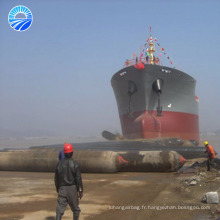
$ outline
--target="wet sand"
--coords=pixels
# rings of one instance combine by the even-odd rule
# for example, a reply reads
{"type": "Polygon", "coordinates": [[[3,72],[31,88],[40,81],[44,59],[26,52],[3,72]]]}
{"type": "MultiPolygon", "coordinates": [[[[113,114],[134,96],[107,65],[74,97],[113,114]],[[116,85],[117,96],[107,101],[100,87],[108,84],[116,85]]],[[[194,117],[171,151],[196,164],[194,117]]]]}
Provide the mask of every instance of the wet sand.
{"type": "MultiPolygon", "coordinates": [[[[196,219],[195,216],[203,215],[207,215],[209,211],[205,210],[201,211],[184,209],[180,210],[173,209],[172,206],[183,206],[184,204],[201,206],[200,195],[194,195],[193,191],[189,193],[182,191],[181,186],[176,184],[176,175],[173,173],[117,173],[115,174],[82,174],[85,189],[84,196],[80,202],[81,212],[80,219],[95,219],[99,220],[122,219],[130,220],[137,219],[196,219]],[[157,210],[154,208],[169,206],[171,210],[157,210]]],[[[57,197],[53,180],[54,173],[40,173],[18,172],[0,172],[0,220],[55,220],[56,199],[57,197]]],[[[68,207],[63,218],[65,220],[72,219],[72,213],[69,207],[68,207]]]]}
{"type": "MultiPolygon", "coordinates": [[[[213,212],[216,213],[220,210],[220,205],[211,205],[205,210],[190,210],[190,207],[195,206],[200,208],[205,205],[201,201],[202,196],[205,192],[218,190],[220,186],[220,179],[212,181],[219,172],[210,174],[210,182],[204,185],[190,186],[186,186],[178,180],[179,176],[174,173],[129,173],[104,174],[82,174],[85,188],[84,196],[80,203],[82,211],[80,219],[92,219],[101,220],[124,219],[129,220],[138,219],[142,220],[163,219],[174,219],[182,220],[187,219],[191,220],[200,219],[208,219],[213,212]]],[[[0,220],[55,220],[55,214],[57,194],[55,188],[53,179],[54,173],[4,172],[0,172],[0,220]]],[[[0,143],[0,148],[9,147],[25,147],[41,145],[38,139],[28,139],[28,141],[23,139],[19,142],[13,139],[12,141],[6,140],[0,143]]],[[[220,137],[202,137],[202,141],[207,140],[215,147],[216,151],[220,153],[220,137]]],[[[65,141],[54,139],[42,139],[43,144],[62,143],[65,141]]],[[[63,218],[65,220],[72,219],[72,213],[69,207],[68,207],[63,218]]],[[[71,142],[80,142],[74,140],[71,142]]]]}

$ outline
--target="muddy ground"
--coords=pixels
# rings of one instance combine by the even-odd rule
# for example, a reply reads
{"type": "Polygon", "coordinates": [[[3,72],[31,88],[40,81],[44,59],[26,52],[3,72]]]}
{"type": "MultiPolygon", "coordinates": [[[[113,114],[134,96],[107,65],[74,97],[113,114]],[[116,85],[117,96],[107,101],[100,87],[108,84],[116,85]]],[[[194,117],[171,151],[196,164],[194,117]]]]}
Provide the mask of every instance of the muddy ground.
{"type": "MultiPolygon", "coordinates": [[[[85,189],[84,196],[80,202],[81,212],[80,219],[94,219],[98,220],[123,219],[129,220],[138,219],[142,220],[151,219],[179,219],[187,219],[191,220],[198,219],[219,219],[220,205],[216,204],[207,204],[200,202],[204,193],[212,191],[218,191],[220,186],[220,175],[217,170],[213,170],[209,173],[205,172],[205,168],[199,168],[199,169],[180,174],[176,173],[126,173],[104,174],[82,174],[85,189]],[[197,180],[195,185],[190,185],[193,180],[197,180]]],[[[0,220],[55,220],[56,199],[57,197],[53,180],[54,173],[5,172],[0,172],[0,220]]],[[[72,214],[70,208],[68,207],[63,217],[64,220],[72,219],[72,214]]]]}

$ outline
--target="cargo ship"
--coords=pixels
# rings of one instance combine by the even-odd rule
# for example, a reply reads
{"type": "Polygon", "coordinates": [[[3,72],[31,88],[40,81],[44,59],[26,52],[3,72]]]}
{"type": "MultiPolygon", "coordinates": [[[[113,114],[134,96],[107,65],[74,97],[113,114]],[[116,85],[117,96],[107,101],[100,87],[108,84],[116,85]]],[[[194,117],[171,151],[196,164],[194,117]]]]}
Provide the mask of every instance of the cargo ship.
{"type": "MultiPolygon", "coordinates": [[[[188,74],[173,67],[164,66],[161,61],[162,60],[161,55],[157,56],[156,51],[158,43],[156,38],[153,38],[150,30],[150,35],[140,56],[133,56],[133,59],[126,61],[124,67],[113,75],[111,82],[116,99],[121,125],[123,136],[127,139],[140,139],[163,138],[179,138],[183,140],[189,140],[199,142],[199,127],[198,104],[198,98],[195,94],[196,80],[188,74]]],[[[159,48],[161,53],[165,50],[163,48],[159,48]]]]}

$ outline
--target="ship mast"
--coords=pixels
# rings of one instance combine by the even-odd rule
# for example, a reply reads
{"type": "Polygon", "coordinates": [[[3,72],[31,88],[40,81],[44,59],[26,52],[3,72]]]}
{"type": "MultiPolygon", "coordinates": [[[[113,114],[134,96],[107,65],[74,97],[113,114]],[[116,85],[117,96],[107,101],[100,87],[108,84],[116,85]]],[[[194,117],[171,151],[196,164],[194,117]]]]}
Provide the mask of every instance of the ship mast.
{"type": "Polygon", "coordinates": [[[153,39],[150,33],[149,44],[148,43],[149,48],[148,46],[147,51],[149,55],[149,64],[155,64],[155,60],[154,53],[156,51],[154,46],[153,39]]]}

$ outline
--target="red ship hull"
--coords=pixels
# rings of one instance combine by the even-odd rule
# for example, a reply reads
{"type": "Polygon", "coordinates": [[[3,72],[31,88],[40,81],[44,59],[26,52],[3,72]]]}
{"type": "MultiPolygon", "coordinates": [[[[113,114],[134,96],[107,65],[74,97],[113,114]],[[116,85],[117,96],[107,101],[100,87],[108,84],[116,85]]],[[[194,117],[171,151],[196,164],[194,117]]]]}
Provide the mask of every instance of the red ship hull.
{"type": "Polygon", "coordinates": [[[199,120],[198,115],[186,113],[179,112],[163,111],[162,116],[156,116],[158,111],[151,111],[145,110],[147,111],[134,112],[130,118],[127,114],[120,116],[121,123],[123,135],[127,138],[131,139],[142,138],[146,139],[153,138],[172,138],[176,137],[185,140],[195,140],[199,143],[199,120]]]}
{"type": "Polygon", "coordinates": [[[198,98],[196,98],[195,93],[196,80],[189,75],[176,69],[157,65],[144,65],[144,70],[139,70],[132,66],[123,69],[114,74],[111,81],[114,91],[118,107],[119,115],[121,122],[122,131],[124,138],[133,139],[139,138],[143,139],[156,138],[179,138],[183,140],[193,140],[199,143],[199,126],[198,103],[198,98]],[[159,82],[159,92],[155,89],[159,82]]]}

